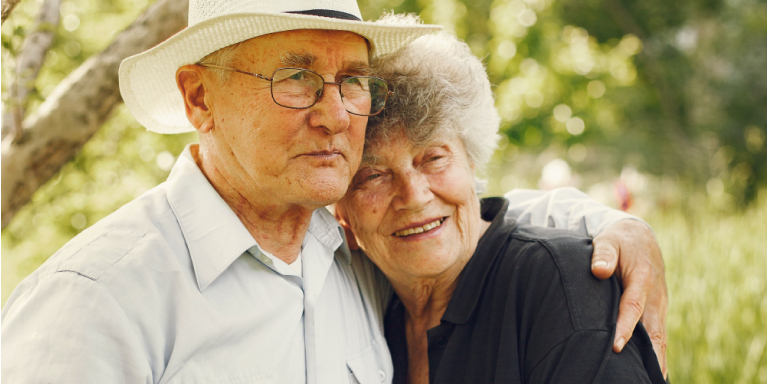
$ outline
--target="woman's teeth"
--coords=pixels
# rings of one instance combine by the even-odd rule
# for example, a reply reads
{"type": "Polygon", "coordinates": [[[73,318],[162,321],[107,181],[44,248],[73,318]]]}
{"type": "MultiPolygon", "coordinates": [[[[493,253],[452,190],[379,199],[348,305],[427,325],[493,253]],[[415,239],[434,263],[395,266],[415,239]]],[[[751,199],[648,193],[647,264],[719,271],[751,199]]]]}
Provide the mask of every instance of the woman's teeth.
{"type": "Polygon", "coordinates": [[[412,228],[395,232],[395,236],[402,237],[409,236],[415,234],[419,234],[430,230],[437,227],[442,223],[442,219],[439,219],[420,227],[412,228]]]}

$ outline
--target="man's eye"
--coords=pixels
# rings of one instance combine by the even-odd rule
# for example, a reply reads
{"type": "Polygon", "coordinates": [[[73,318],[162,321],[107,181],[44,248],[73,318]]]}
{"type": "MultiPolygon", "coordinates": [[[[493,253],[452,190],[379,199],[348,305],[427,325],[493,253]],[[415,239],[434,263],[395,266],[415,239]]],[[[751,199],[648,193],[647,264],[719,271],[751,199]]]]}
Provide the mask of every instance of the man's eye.
{"type": "Polygon", "coordinates": [[[299,71],[288,77],[288,78],[292,80],[303,80],[307,77],[305,72],[303,71],[299,71]]]}
{"type": "Polygon", "coordinates": [[[364,181],[368,181],[373,180],[381,176],[381,174],[380,174],[376,173],[378,174],[373,174],[369,175],[364,178],[364,181]]]}

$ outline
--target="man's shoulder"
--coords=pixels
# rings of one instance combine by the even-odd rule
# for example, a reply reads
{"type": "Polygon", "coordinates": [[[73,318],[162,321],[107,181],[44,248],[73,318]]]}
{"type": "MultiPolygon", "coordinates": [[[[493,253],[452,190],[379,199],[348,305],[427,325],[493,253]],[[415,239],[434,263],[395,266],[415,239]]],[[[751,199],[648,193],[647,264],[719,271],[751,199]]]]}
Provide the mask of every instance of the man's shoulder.
{"type": "Polygon", "coordinates": [[[163,183],[120,208],[82,232],[71,240],[58,251],[36,272],[39,278],[49,274],[61,272],[72,272],[92,280],[99,280],[110,268],[122,268],[121,259],[129,255],[136,257],[148,257],[147,253],[131,252],[138,248],[145,249],[153,249],[157,252],[163,252],[171,241],[183,239],[175,217],[166,199],[163,183]]]}

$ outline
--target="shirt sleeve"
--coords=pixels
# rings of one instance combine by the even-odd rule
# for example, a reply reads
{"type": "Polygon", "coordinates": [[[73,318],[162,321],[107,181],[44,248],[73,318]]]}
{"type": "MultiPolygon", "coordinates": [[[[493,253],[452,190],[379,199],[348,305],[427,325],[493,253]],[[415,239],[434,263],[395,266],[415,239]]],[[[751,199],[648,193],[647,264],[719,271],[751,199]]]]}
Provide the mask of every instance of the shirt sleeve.
{"type": "Polygon", "coordinates": [[[642,220],[630,214],[604,206],[593,199],[586,194],[572,187],[564,187],[548,191],[524,189],[515,189],[503,195],[511,202],[505,217],[514,219],[520,223],[534,226],[566,229],[575,231],[584,236],[595,237],[606,228],[616,222],[625,219],[642,220]]]}
{"type": "Polygon", "coordinates": [[[17,383],[153,383],[149,362],[125,313],[116,301],[100,283],[73,272],[59,272],[44,278],[11,299],[3,309],[2,328],[2,381],[17,383]]]}

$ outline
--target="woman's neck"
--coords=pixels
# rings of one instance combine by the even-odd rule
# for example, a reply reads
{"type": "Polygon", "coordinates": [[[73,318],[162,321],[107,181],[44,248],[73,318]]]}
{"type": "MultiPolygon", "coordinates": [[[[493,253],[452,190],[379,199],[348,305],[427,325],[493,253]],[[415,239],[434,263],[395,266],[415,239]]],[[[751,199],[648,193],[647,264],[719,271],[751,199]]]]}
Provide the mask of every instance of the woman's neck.
{"type": "Polygon", "coordinates": [[[429,378],[429,364],[427,331],[439,325],[442,317],[450,301],[458,279],[439,279],[422,279],[407,285],[401,282],[393,283],[393,287],[401,300],[406,310],[405,317],[405,330],[408,352],[408,384],[428,384],[429,378]]]}
{"type": "Polygon", "coordinates": [[[406,310],[406,320],[423,326],[425,330],[433,327],[439,324],[440,320],[450,301],[458,281],[458,275],[465,264],[461,264],[461,268],[447,276],[442,276],[434,278],[428,278],[414,279],[410,281],[393,281],[393,288],[402,302],[406,310]]]}

